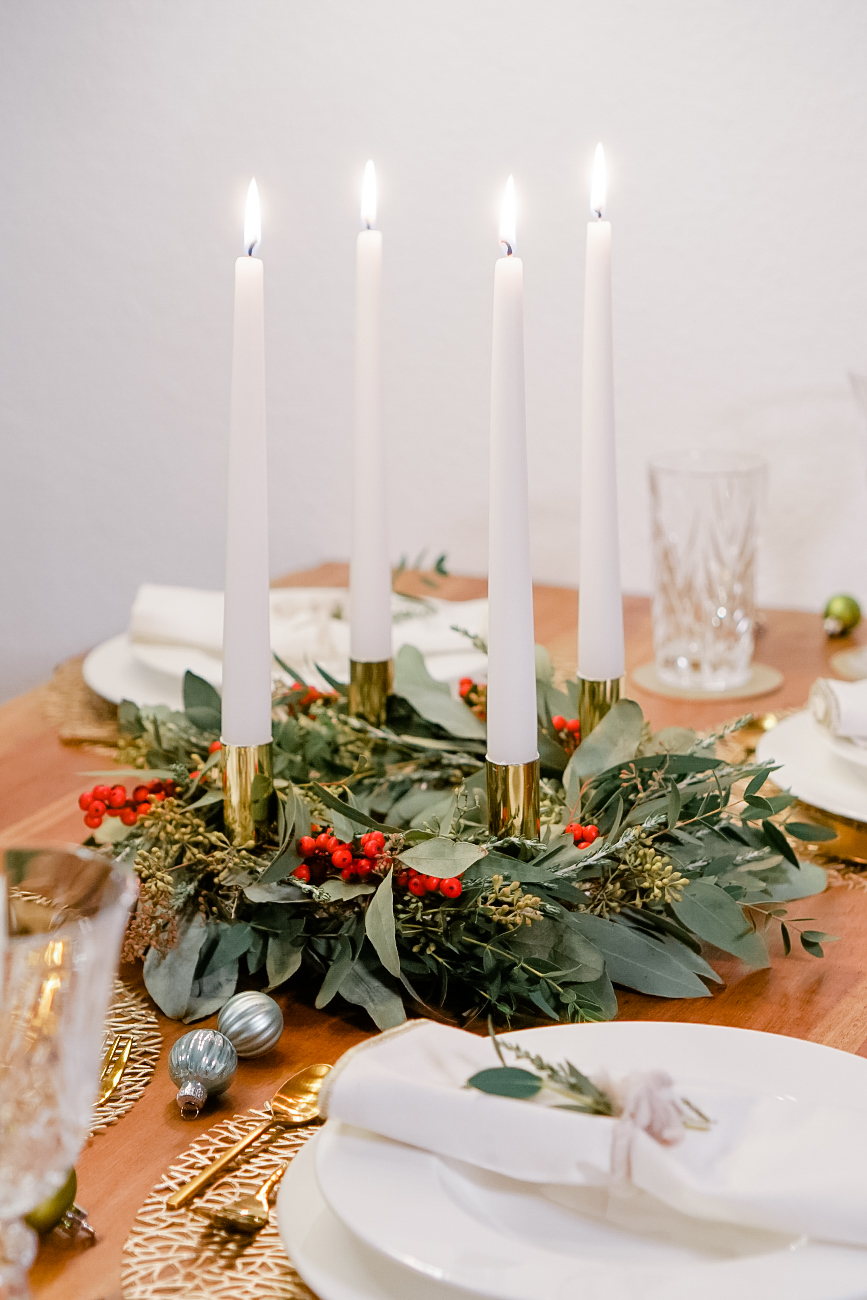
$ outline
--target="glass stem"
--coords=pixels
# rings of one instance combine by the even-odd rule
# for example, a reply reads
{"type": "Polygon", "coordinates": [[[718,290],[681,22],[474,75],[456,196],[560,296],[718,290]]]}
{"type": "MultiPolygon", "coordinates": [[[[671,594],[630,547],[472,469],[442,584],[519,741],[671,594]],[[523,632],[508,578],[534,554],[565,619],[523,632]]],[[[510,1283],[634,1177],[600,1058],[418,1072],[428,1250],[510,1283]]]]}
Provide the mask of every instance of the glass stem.
{"type": "Polygon", "coordinates": [[[31,1294],[27,1278],[28,1272],[35,1259],[38,1247],[38,1237],[21,1219],[0,1221],[0,1300],[30,1300],[31,1294]]]}

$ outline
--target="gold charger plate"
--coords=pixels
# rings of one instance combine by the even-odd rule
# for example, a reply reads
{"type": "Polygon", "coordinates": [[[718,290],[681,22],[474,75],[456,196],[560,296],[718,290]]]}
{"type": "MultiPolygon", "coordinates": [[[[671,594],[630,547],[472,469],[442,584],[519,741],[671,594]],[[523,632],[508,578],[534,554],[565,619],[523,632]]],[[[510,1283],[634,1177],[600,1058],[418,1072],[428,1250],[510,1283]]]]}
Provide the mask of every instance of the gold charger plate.
{"type": "Polygon", "coordinates": [[[132,1040],[129,1057],[119,1084],[104,1103],[95,1104],[90,1137],[103,1132],[132,1108],[153,1076],[162,1043],[156,1015],[145,998],[128,987],[120,979],[116,979],[113,999],[108,1011],[103,1046],[103,1058],[110,1048],[115,1036],[128,1037],[132,1040]]]}
{"type": "MultiPolygon", "coordinates": [[[[122,1267],[122,1300],[252,1300],[317,1300],[294,1270],[280,1238],[273,1205],[269,1225],[252,1238],[221,1231],[187,1209],[168,1210],[166,1198],[269,1116],[270,1110],[251,1110],[223,1121],[196,1139],[157,1183],[142,1206],[124,1247],[122,1267]]],[[[276,1136],[267,1135],[240,1157],[240,1164],[203,1193],[194,1204],[215,1207],[256,1192],[268,1176],[297,1153],[317,1127],[278,1131],[276,1136]]]]}

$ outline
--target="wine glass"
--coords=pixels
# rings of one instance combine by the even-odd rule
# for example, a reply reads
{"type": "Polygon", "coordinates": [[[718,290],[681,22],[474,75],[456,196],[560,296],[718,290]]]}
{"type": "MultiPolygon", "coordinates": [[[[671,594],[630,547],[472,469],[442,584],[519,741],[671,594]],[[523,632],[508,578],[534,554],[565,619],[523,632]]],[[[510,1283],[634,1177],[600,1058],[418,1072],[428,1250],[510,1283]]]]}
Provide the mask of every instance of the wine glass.
{"type": "Polygon", "coordinates": [[[99,853],[73,849],[7,849],[0,854],[0,1300],[22,1300],[29,1295],[27,1273],[36,1253],[37,1239],[21,1218],[62,1186],[88,1134],[100,1070],[105,1016],[111,995],[124,929],[139,886],[133,874],[99,853]]]}

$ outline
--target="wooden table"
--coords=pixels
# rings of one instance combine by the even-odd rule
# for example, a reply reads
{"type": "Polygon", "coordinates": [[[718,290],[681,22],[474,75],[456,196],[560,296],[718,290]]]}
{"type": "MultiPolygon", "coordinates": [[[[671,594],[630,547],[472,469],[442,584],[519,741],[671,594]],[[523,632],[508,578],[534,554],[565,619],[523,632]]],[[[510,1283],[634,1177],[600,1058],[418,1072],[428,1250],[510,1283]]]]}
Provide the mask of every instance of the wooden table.
{"type": "MultiPolygon", "coordinates": [[[[314,1061],[334,1062],[344,1050],[372,1031],[363,1014],[348,1006],[315,1012],[308,997],[294,990],[279,995],[288,1028],[277,1048],[262,1060],[243,1062],[229,1095],[207,1108],[198,1122],[181,1121],[165,1064],[170,1046],[188,1027],[159,1017],[164,1046],[153,1080],[138,1103],[118,1124],[94,1139],[78,1160],[79,1202],[88,1209],[99,1239],[96,1247],[76,1253],[44,1246],[31,1277],[38,1300],[120,1300],[121,1249],[140,1205],[164,1169],[201,1131],[235,1111],[261,1105],[290,1073],[314,1061]]],[[[778,939],[772,939],[773,963],[769,970],[751,971],[715,949],[708,954],[726,983],[702,1000],[670,1001],[629,993],[619,994],[622,1018],[680,1020],[739,1026],[797,1036],[867,1056],[867,890],[840,886],[795,907],[794,915],[815,917],[817,928],[841,937],[819,961],[798,950],[785,960],[778,939]]],[[[0,845],[38,845],[81,840],[84,832],[76,797],[90,782],[79,774],[98,765],[91,755],[61,745],[44,714],[41,687],[0,707],[0,845]]],[[[757,658],[780,668],[786,676],[782,688],[752,705],[760,711],[802,705],[814,677],[830,673],[829,653],[819,616],[789,611],[767,611],[765,629],[757,644],[757,658]]],[[[574,671],[577,594],[564,588],[538,587],[535,593],[536,634],[561,669],[574,671]]],[[[726,701],[696,704],[653,696],[630,685],[629,694],[639,701],[654,730],[669,723],[710,728],[751,707],[726,701]]],[[[649,602],[642,597],[625,598],[628,670],[652,658],[649,602]]],[[[344,585],[346,566],[330,565],[285,580],[286,585],[344,585]]],[[[478,579],[451,577],[438,593],[456,600],[484,595],[485,584],[478,579]]],[[[120,972],[129,983],[142,987],[137,968],[120,972]]]]}

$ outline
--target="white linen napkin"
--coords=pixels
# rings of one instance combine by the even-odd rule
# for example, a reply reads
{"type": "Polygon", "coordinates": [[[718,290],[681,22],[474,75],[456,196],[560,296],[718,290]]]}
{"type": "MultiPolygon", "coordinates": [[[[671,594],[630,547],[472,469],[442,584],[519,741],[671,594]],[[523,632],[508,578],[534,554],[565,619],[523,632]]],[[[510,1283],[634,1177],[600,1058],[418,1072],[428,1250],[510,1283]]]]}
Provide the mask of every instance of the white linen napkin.
{"type": "MultiPolygon", "coordinates": [[[[222,651],[223,592],[144,583],[139,589],[131,611],[129,635],[133,648],[139,647],[144,660],[169,671],[184,658],[176,652],[193,649],[214,659],[209,679],[218,681],[222,651]]],[[[280,658],[307,679],[313,681],[317,662],[338,679],[348,679],[350,646],[349,593],[345,588],[289,588],[270,590],[271,647],[280,658]]],[[[440,681],[468,674],[485,677],[486,659],[466,636],[452,630],[455,624],[484,639],[487,634],[487,600],[448,601],[437,598],[418,600],[393,594],[392,603],[395,654],[405,643],[415,646],[424,654],[430,673],[440,681]]]]}
{"type": "Polygon", "coordinates": [[[811,688],[809,699],[810,709],[816,721],[836,736],[848,738],[862,745],[867,745],[867,679],[855,682],[818,678],[811,688]]]}
{"type": "Polygon", "coordinates": [[[320,1113],[374,1133],[513,1178],[534,1183],[556,1200],[569,1187],[606,1186],[617,1195],[636,1187],[689,1217],[867,1247],[867,1114],[832,1105],[819,1107],[780,1097],[689,1088],[689,1100],[713,1120],[710,1130],[672,1129],[670,1104],[682,1094],[665,1076],[647,1075],[613,1085],[625,1098],[624,1113],[616,1119],[558,1109],[565,1099],[553,1091],[528,1102],[493,1096],[464,1087],[471,1074],[500,1064],[491,1043],[482,1037],[426,1021],[415,1021],[350,1050],[338,1063],[320,1093],[320,1113]]]}

